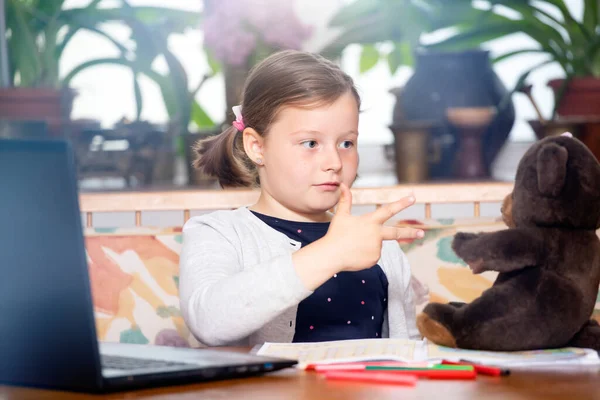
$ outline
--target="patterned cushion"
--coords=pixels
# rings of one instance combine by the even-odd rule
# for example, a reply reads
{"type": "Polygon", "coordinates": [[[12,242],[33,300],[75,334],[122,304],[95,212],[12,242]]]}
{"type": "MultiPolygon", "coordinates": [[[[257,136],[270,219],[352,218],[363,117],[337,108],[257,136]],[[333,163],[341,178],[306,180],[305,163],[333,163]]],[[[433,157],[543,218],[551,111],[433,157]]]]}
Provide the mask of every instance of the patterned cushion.
{"type": "MultiPolygon", "coordinates": [[[[198,347],[202,346],[193,336],[186,326],[180,313],[178,293],[178,260],[182,243],[181,228],[144,228],[111,229],[87,228],[85,232],[88,259],[98,335],[99,340],[119,342],[198,347]]],[[[490,271],[480,275],[473,275],[465,264],[452,252],[451,245],[454,234],[458,231],[474,232],[499,230],[505,228],[501,221],[491,218],[474,218],[459,220],[445,220],[401,221],[400,224],[422,227],[426,233],[424,238],[400,243],[410,262],[413,273],[413,287],[417,295],[418,311],[429,301],[445,302],[450,301],[470,302],[493,283],[496,274],[490,271]]],[[[600,297],[594,315],[600,320],[600,297]]]]}
{"type": "Polygon", "coordinates": [[[151,344],[195,347],[199,345],[187,328],[180,313],[178,293],[178,263],[182,240],[181,228],[167,229],[136,228],[132,229],[88,229],[86,231],[86,243],[97,328],[99,340],[144,344],[151,344]]]}

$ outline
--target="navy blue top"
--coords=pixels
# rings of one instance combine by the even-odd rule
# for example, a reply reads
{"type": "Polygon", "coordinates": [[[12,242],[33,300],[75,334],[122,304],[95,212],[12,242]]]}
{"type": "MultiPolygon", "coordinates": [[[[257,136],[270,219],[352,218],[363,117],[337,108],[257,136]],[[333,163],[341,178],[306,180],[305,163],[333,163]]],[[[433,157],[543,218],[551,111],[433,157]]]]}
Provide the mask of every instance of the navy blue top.
{"type": "MultiPolygon", "coordinates": [[[[375,338],[380,337],[384,314],[387,306],[388,284],[387,277],[378,264],[368,269],[354,272],[341,272],[336,274],[318,288],[308,297],[299,303],[297,312],[295,332],[293,342],[309,342],[354,339],[375,338]]],[[[300,222],[284,220],[254,212],[252,213],[272,228],[301,243],[303,247],[324,236],[329,228],[329,222],[300,222]]]]}

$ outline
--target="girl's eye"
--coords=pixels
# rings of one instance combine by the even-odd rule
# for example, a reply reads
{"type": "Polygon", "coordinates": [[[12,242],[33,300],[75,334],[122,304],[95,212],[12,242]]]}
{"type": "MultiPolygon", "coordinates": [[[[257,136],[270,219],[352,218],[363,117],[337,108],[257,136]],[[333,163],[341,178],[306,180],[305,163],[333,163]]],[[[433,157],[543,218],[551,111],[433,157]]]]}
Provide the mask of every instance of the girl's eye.
{"type": "Polygon", "coordinates": [[[354,143],[351,141],[345,141],[341,143],[341,147],[346,149],[350,148],[354,146],[354,143]]]}
{"type": "Polygon", "coordinates": [[[302,143],[303,146],[307,148],[311,148],[311,149],[316,147],[317,146],[317,142],[313,140],[309,140],[302,143]]]}

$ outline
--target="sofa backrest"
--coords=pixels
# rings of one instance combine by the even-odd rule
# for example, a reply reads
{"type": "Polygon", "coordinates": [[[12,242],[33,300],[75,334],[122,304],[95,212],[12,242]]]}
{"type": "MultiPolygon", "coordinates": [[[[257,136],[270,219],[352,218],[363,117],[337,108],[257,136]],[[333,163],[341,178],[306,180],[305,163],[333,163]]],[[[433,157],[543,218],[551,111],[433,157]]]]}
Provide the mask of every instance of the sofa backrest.
{"type": "MultiPolygon", "coordinates": [[[[142,227],[142,213],[146,211],[182,211],[185,221],[193,210],[229,209],[251,204],[259,193],[251,190],[222,191],[201,191],[81,194],[81,206],[88,226],[85,231],[86,244],[99,340],[197,347],[201,346],[189,332],[180,313],[178,290],[179,277],[178,262],[182,243],[181,226],[169,228],[142,227]],[[136,226],[121,228],[93,228],[94,212],[132,211],[136,226]]],[[[417,201],[425,204],[424,218],[400,221],[396,224],[422,227],[426,233],[424,238],[400,243],[411,264],[418,311],[429,301],[443,302],[454,301],[470,302],[491,286],[496,274],[489,272],[479,275],[472,274],[469,269],[452,251],[451,244],[454,234],[459,231],[467,232],[494,231],[506,228],[499,217],[480,217],[480,205],[485,202],[500,202],[513,187],[507,183],[488,184],[399,186],[375,189],[353,189],[354,206],[377,205],[386,203],[414,191],[417,201]],[[432,204],[472,203],[474,217],[457,219],[431,219],[432,204]]],[[[600,298],[593,316],[600,320],[600,298]]]]}

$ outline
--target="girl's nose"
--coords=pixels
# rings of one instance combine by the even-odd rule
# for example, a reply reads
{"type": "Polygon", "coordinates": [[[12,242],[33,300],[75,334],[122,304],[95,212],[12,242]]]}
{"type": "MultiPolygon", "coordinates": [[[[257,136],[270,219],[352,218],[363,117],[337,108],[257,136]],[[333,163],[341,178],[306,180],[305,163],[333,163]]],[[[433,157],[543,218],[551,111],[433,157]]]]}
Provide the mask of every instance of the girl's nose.
{"type": "Polygon", "coordinates": [[[339,171],[342,167],[342,163],[340,155],[338,149],[334,148],[335,149],[329,149],[325,152],[323,160],[323,171],[339,171]]]}

